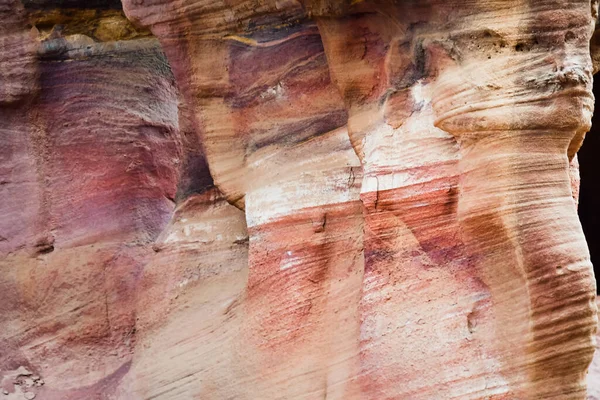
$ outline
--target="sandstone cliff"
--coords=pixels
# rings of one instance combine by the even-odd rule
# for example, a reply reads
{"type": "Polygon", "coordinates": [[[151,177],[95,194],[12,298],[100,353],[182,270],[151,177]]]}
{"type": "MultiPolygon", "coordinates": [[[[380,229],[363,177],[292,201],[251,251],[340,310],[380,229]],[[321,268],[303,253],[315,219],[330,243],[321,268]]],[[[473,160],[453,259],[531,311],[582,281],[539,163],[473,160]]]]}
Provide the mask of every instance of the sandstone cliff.
{"type": "Polygon", "coordinates": [[[577,0],[511,1],[139,0],[116,1],[47,0],[0,0],[0,216],[0,398],[91,399],[572,399],[595,398],[600,388],[598,363],[586,374],[594,353],[596,326],[595,279],[576,211],[578,180],[576,153],[591,125],[597,3],[577,0]]]}

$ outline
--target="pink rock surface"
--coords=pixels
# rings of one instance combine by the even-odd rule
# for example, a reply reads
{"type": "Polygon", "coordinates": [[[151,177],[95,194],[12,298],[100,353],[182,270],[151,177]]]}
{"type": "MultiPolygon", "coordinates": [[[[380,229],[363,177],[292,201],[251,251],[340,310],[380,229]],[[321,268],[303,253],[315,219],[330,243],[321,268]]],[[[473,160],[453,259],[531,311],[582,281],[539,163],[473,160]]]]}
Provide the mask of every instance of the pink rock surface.
{"type": "Polygon", "coordinates": [[[588,393],[587,400],[596,400],[600,399],[600,352],[597,350],[600,345],[599,337],[600,335],[600,329],[596,335],[596,339],[595,343],[596,351],[592,362],[589,368],[587,377],[588,393]]]}
{"type": "Polygon", "coordinates": [[[171,218],[177,181],[181,148],[178,130],[177,90],[156,40],[104,43],[81,43],[76,37],[52,39],[38,44],[37,78],[28,98],[1,110],[9,125],[3,125],[2,162],[2,224],[0,296],[2,328],[0,365],[3,387],[10,395],[54,399],[107,398],[130,368],[135,341],[136,321],[136,294],[145,263],[154,253],[150,246],[171,218]],[[44,385],[29,384],[27,375],[15,380],[8,378],[22,366],[33,374],[43,378],[44,385]]]}
{"type": "Polygon", "coordinates": [[[124,0],[125,15],[139,27],[134,29],[111,4],[41,1],[0,4],[0,15],[6,16],[0,35],[0,93],[0,194],[0,323],[0,384],[7,398],[82,399],[583,399],[596,397],[600,379],[593,357],[597,320],[593,271],[576,213],[578,182],[576,153],[589,126],[593,106],[591,41],[597,9],[587,1],[392,1],[124,0]]]}

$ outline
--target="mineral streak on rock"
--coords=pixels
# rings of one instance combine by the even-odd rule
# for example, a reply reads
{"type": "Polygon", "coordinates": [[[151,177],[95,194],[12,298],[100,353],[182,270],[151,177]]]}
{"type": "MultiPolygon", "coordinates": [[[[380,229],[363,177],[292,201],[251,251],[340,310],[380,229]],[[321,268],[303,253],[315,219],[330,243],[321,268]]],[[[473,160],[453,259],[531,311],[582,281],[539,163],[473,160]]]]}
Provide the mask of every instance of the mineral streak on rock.
{"type": "Polygon", "coordinates": [[[236,363],[244,372],[243,378],[247,398],[291,398],[308,393],[317,396],[340,398],[357,393],[359,320],[357,311],[362,275],[362,222],[358,192],[361,176],[360,164],[351,146],[345,127],[347,116],[342,99],[330,80],[325,55],[317,26],[307,19],[298,2],[284,2],[262,5],[255,9],[247,2],[225,7],[217,4],[210,12],[200,2],[186,10],[168,2],[145,7],[130,3],[125,6],[129,17],[149,27],[162,43],[184,96],[195,113],[195,122],[216,184],[230,202],[245,210],[249,239],[248,282],[240,308],[243,312],[239,343],[245,353],[236,363]],[[297,377],[294,384],[282,386],[276,383],[290,378],[290,370],[297,377]],[[186,30],[177,21],[185,21],[186,30]]]}
{"type": "Polygon", "coordinates": [[[42,91],[39,97],[34,122],[41,132],[34,138],[35,146],[41,150],[38,163],[45,180],[45,191],[51,228],[57,236],[57,246],[63,242],[75,245],[94,243],[97,237],[104,237],[116,242],[131,240],[151,242],[160,232],[171,215],[178,177],[178,164],[180,156],[180,142],[178,130],[177,94],[172,77],[155,40],[147,39],[129,42],[83,43],[62,38],[43,42],[41,85],[42,91]],[[118,71],[121,80],[110,79],[114,71],[118,71]],[[77,174],[82,179],[72,179],[73,174],[77,174]],[[116,93],[120,102],[115,102],[116,93]]]}
{"type": "MultiPolygon", "coordinates": [[[[597,38],[592,38],[598,5],[582,0],[437,1],[349,0],[124,0],[124,14],[113,0],[0,0],[0,135],[0,269],[0,385],[7,398],[70,399],[586,399],[586,370],[592,359],[597,322],[593,272],[575,209],[578,186],[576,153],[589,127],[593,106],[592,73],[597,67],[597,38]]],[[[599,395],[596,362],[587,377],[590,398],[599,395]]]]}
{"type": "MultiPolygon", "coordinates": [[[[32,41],[19,45],[18,50],[33,48],[32,52],[16,57],[19,65],[3,70],[20,93],[3,84],[3,103],[10,103],[2,108],[1,175],[2,211],[1,234],[0,321],[0,374],[25,366],[41,379],[7,384],[8,397],[21,393],[24,398],[61,399],[110,398],[130,368],[135,341],[136,324],[135,299],[144,264],[154,253],[150,246],[168,222],[173,210],[182,148],[179,136],[177,102],[178,94],[171,72],[155,39],[99,42],[81,34],[32,37],[28,35],[17,36],[32,41]]],[[[0,65],[14,53],[1,51],[0,65]]]]}
{"type": "MultiPolygon", "coordinates": [[[[459,329],[443,334],[444,350],[459,351],[463,357],[453,362],[435,353],[435,346],[415,345],[428,356],[407,354],[406,347],[393,340],[410,336],[415,328],[393,328],[395,335],[382,337],[375,330],[361,350],[375,372],[366,376],[369,389],[380,390],[378,397],[430,398],[441,391],[430,382],[441,383],[446,396],[507,396],[511,398],[583,398],[585,391],[583,378],[593,352],[592,337],[596,325],[593,273],[573,202],[566,155],[572,158],[589,126],[593,103],[589,44],[594,25],[589,2],[513,2],[476,2],[466,5],[449,2],[435,6],[429,2],[377,3],[362,2],[347,8],[345,17],[329,18],[326,10],[319,22],[333,77],[349,106],[349,133],[364,165],[363,201],[367,212],[365,235],[365,285],[371,282],[378,294],[393,284],[388,277],[403,270],[399,250],[411,249],[401,233],[403,227],[415,242],[415,251],[405,257],[410,265],[420,264],[417,283],[424,287],[426,272],[441,268],[434,276],[441,279],[445,270],[457,281],[455,290],[448,281],[429,294],[411,290],[408,296],[423,304],[415,307],[422,323],[418,337],[438,336],[445,316],[465,314],[487,298],[489,312],[479,312],[479,327],[486,333],[461,345],[459,329]],[[398,232],[390,238],[400,243],[385,243],[380,228],[390,229],[392,222],[381,222],[390,208],[397,210],[398,232]],[[424,371],[413,378],[410,372],[438,361],[437,371],[447,365],[460,366],[439,377],[428,377],[424,371]],[[420,365],[381,369],[382,360],[420,360],[420,365]],[[458,299],[471,302],[465,311],[444,310],[445,306],[456,306],[458,299]],[[444,305],[430,304],[448,287],[444,305]],[[403,377],[411,381],[404,386],[389,387],[403,377]],[[474,368],[474,358],[483,363],[474,368]],[[443,315],[426,318],[437,311],[443,315]]],[[[372,300],[363,314],[380,320],[386,306],[372,300]]],[[[397,310],[408,301],[392,292],[390,301],[398,300],[397,310]]],[[[403,273],[401,283],[407,285],[411,273],[403,273]]]]}

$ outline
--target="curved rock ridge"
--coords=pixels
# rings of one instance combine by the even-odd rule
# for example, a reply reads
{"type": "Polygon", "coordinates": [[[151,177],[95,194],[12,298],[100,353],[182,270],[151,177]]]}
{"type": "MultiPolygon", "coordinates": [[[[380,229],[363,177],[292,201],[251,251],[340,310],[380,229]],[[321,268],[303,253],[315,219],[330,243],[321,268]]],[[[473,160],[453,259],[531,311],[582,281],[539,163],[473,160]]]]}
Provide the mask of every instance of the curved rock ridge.
{"type": "MultiPolygon", "coordinates": [[[[349,137],[365,171],[361,191],[364,220],[364,272],[358,309],[361,331],[357,354],[347,353],[359,362],[357,378],[347,382],[347,397],[380,398],[486,397],[547,398],[581,398],[585,391],[583,379],[593,351],[592,335],[596,328],[593,274],[573,204],[567,156],[572,158],[589,126],[592,107],[590,43],[595,9],[587,2],[446,2],[319,2],[306,4],[309,13],[317,21],[333,83],[338,87],[348,116],[349,137]]],[[[242,122],[228,100],[239,98],[253,79],[238,80],[238,71],[244,68],[261,77],[265,92],[253,95],[255,103],[266,99],[277,114],[277,100],[287,97],[285,80],[271,83],[273,67],[285,65],[278,57],[243,58],[238,55],[248,46],[257,55],[282,46],[281,29],[295,39],[306,22],[285,24],[291,12],[301,12],[297,2],[265,2],[239,1],[212,7],[202,1],[158,3],[125,2],[127,16],[149,27],[162,42],[181,88],[198,114],[198,126],[216,182],[230,200],[246,210],[250,236],[249,286],[268,256],[253,257],[255,248],[275,246],[280,257],[294,247],[279,235],[270,238],[254,227],[278,208],[265,206],[266,199],[286,207],[287,186],[267,173],[246,167],[253,157],[273,159],[291,140],[282,138],[275,149],[256,149],[255,143],[265,134],[244,124],[252,115],[246,102],[234,104],[245,113],[242,122]],[[280,191],[257,190],[261,186],[281,186],[280,191]],[[280,19],[276,30],[268,26],[274,17],[280,19]]],[[[301,273],[286,278],[288,291],[302,281],[301,273]]],[[[267,321],[261,327],[276,336],[282,328],[267,321]]],[[[282,309],[264,300],[262,305],[270,315],[282,309]]],[[[281,295],[273,284],[269,293],[260,292],[263,299],[281,295]]],[[[301,55],[288,38],[285,54],[301,55]]],[[[280,273],[273,270],[264,279],[275,279],[280,273]]],[[[298,308],[303,304],[302,295],[294,300],[298,308]]],[[[304,271],[303,264],[294,264],[296,271],[304,271]]],[[[289,103],[288,112],[293,113],[296,104],[289,103]]],[[[288,156],[289,165],[300,161],[288,156]]],[[[301,137],[293,128],[291,138],[301,137]]],[[[269,131],[279,132],[280,124],[269,131]]]]}
{"type": "MultiPolygon", "coordinates": [[[[589,126],[593,101],[591,90],[592,70],[588,44],[594,26],[589,2],[571,3],[566,13],[559,2],[525,2],[481,3],[474,9],[449,3],[434,8],[425,4],[358,4],[354,15],[343,18],[318,20],[333,76],[350,106],[349,130],[358,154],[362,155],[365,177],[361,195],[368,211],[370,203],[373,225],[390,227],[379,221],[384,214],[377,208],[400,209],[398,220],[417,241],[417,248],[430,254],[423,263],[416,282],[423,282],[423,267],[437,266],[448,272],[456,262],[458,271],[470,270],[466,278],[457,279],[457,289],[449,289],[467,303],[459,313],[465,315],[472,340],[465,344],[453,343],[460,334],[458,329],[444,335],[451,344],[462,347],[460,361],[444,360],[456,353],[426,357],[427,362],[440,363],[436,369],[463,364],[466,370],[473,367],[473,358],[483,361],[476,376],[486,384],[478,386],[467,371],[448,370],[448,395],[506,395],[519,398],[581,398],[584,394],[583,378],[593,352],[592,335],[596,328],[593,273],[572,198],[567,155],[572,158],[589,126]],[[409,142],[426,140],[435,131],[439,137],[419,146],[409,142]],[[400,177],[388,166],[396,161],[400,168],[400,177]],[[415,168],[426,173],[405,175],[407,169],[415,168]],[[478,357],[465,357],[471,344],[478,357]],[[364,41],[356,41],[356,31],[364,32],[364,41]]],[[[381,389],[381,396],[433,396],[440,391],[423,372],[423,386],[415,392],[402,392],[407,388],[390,389],[391,383],[407,375],[400,365],[377,376],[373,385],[381,389]]],[[[442,305],[418,306],[419,314],[442,314],[425,321],[422,336],[436,337],[441,319],[452,313],[442,305]]],[[[398,269],[398,260],[374,256],[376,279],[398,269]]],[[[378,340],[367,351],[377,366],[381,357],[389,357],[388,338],[378,340]]],[[[379,255],[381,232],[373,235],[379,255]]],[[[367,228],[364,253],[370,252],[367,228]]],[[[375,303],[373,312],[378,319],[382,312],[375,303]]],[[[414,265],[416,260],[412,253],[405,260],[414,265]]],[[[410,293],[421,300],[428,295],[410,293]]],[[[365,270],[371,268],[367,256],[365,270]]],[[[396,350],[400,361],[403,350],[396,350]]]]}
{"type": "Polygon", "coordinates": [[[594,275],[577,216],[578,171],[576,153],[591,123],[597,3],[583,0],[434,1],[352,0],[124,0],[124,13],[114,1],[6,0],[0,6],[5,22],[0,29],[0,194],[0,311],[0,395],[10,399],[572,399],[596,398],[600,382],[594,355],[597,325],[594,275]]]}
{"type": "Polygon", "coordinates": [[[244,378],[244,351],[238,339],[243,325],[243,307],[248,274],[248,249],[247,232],[243,213],[225,201],[220,193],[214,188],[200,194],[191,195],[178,205],[172,219],[154,245],[155,253],[145,266],[138,290],[136,329],[136,346],[130,372],[122,381],[116,393],[116,398],[167,398],[174,399],[243,397],[244,385],[234,386],[235,382],[244,378]]]}
{"type": "MultiPolygon", "coordinates": [[[[237,346],[243,346],[245,353],[237,365],[245,373],[234,380],[248,382],[243,388],[245,398],[291,398],[305,395],[342,397],[352,395],[358,373],[359,299],[363,267],[361,218],[359,190],[362,175],[359,161],[351,147],[345,127],[347,117],[342,98],[330,80],[324,51],[317,26],[306,18],[300,4],[265,4],[263,10],[274,14],[265,15],[242,4],[205,10],[203,4],[190,5],[189,13],[179,14],[172,4],[127,8],[128,16],[135,20],[139,9],[145,19],[162,19],[150,27],[162,43],[184,96],[194,113],[196,130],[200,136],[215,183],[230,202],[245,210],[249,239],[248,279],[242,304],[241,332],[237,346]],[[283,387],[276,382],[289,379],[291,370],[298,377],[294,383],[283,387]],[[179,20],[185,21],[189,35],[182,35],[179,20]]],[[[225,388],[221,394],[215,398],[229,397],[225,388]]],[[[176,391],[163,393],[166,399],[176,391]]]]}

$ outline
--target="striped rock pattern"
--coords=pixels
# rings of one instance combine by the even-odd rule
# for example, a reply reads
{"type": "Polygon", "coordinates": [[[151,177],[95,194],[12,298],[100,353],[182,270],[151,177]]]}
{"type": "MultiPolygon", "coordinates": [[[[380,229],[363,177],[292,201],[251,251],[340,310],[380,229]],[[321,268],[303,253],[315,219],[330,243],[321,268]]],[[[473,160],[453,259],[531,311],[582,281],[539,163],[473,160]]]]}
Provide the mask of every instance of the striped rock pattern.
{"type": "MultiPolygon", "coordinates": [[[[600,352],[597,350],[600,346],[600,329],[597,333],[595,347],[596,345],[596,351],[592,363],[589,368],[588,373],[587,379],[588,389],[588,393],[587,400],[596,400],[600,399],[600,352]]],[[[597,300],[598,305],[599,300],[597,300]]]]}
{"type": "MultiPolygon", "coordinates": [[[[0,384],[3,398],[77,399],[108,398],[115,393],[116,385],[130,368],[135,341],[136,295],[144,265],[153,252],[151,245],[167,224],[173,212],[182,148],[178,124],[178,92],[171,72],[156,39],[98,42],[80,33],[63,36],[56,34],[41,41],[39,31],[26,26],[24,15],[20,30],[6,35],[23,42],[2,49],[0,57],[2,68],[1,98],[0,151],[0,221],[0,384]]],[[[3,20],[10,21],[16,10],[27,11],[12,5],[1,13],[3,20]]]]}
{"type": "Polygon", "coordinates": [[[586,374],[594,353],[596,326],[595,280],[576,212],[578,178],[575,154],[589,128],[593,109],[591,40],[598,6],[588,0],[419,0],[123,0],[124,15],[115,1],[47,0],[0,0],[0,15],[6,17],[0,35],[0,114],[2,118],[0,152],[0,237],[0,385],[6,398],[79,399],[572,399],[596,398],[600,386],[597,362],[586,374]]]}

